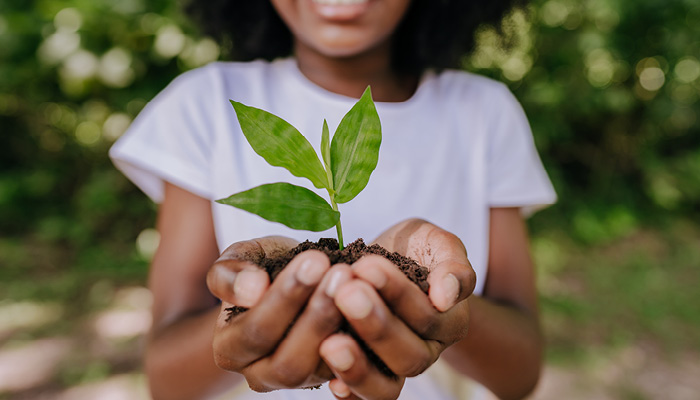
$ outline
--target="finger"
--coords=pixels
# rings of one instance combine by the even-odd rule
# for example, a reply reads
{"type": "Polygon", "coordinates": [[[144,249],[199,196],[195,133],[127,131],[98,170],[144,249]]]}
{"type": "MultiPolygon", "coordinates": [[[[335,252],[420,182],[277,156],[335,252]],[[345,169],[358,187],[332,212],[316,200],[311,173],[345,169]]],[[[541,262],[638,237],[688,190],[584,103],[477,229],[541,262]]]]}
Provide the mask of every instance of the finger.
{"type": "Polygon", "coordinates": [[[470,295],[473,291],[476,281],[476,276],[468,260],[466,250],[462,242],[457,236],[426,221],[415,219],[411,219],[398,224],[382,234],[376,242],[391,251],[396,251],[415,260],[430,270],[428,281],[430,285],[429,297],[438,310],[445,311],[470,295]]]}
{"type": "Polygon", "coordinates": [[[381,256],[369,255],[362,258],[352,265],[354,275],[372,285],[379,293],[391,310],[423,338],[433,338],[439,334],[433,330],[438,326],[439,313],[425,294],[419,287],[408,279],[392,262],[381,256]]]}
{"type": "Polygon", "coordinates": [[[280,236],[268,236],[239,242],[233,244],[223,251],[219,260],[245,260],[250,261],[256,264],[260,264],[265,257],[272,258],[276,257],[287,252],[299,243],[291,238],[280,236]]]}
{"type": "Polygon", "coordinates": [[[349,336],[345,334],[334,334],[322,342],[320,349],[321,355],[337,377],[349,388],[351,394],[346,397],[340,396],[348,392],[343,392],[343,386],[335,382],[330,387],[338,398],[352,398],[357,397],[365,399],[396,399],[399,395],[405,381],[404,377],[391,378],[379,372],[375,366],[371,364],[356,342],[349,336]],[[334,389],[339,391],[335,393],[334,389]]]}
{"type": "Polygon", "coordinates": [[[349,386],[340,379],[336,378],[329,381],[329,388],[333,394],[337,399],[346,400],[352,400],[359,399],[359,397],[355,396],[351,391],[349,386]]]}
{"type": "Polygon", "coordinates": [[[335,304],[359,336],[376,354],[387,366],[391,371],[400,376],[414,376],[421,373],[436,360],[444,347],[439,341],[429,339],[423,340],[389,310],[374,288],[362,280],[355,280],[341,286],[335,297],[335,304]]]}
{"type": "Polygon", "coordinates": [[[263,296],[258,304],[247,311],[234,317],[228,325],[219,330],[214,339],[215,353],[227,366],[229,370],[237,370],[270,353],[279,343],[300,311],[304,306],[330,265],[328,257],[319,251],[311,250],[297,255],[278,276],[263,296]]]}
{"type": "MultiPolygon", "coordinates": [[[[365,256],[353,264],[353,272],[355,276],[371,284],[378,292],[390,309],[422,339],[431,339],[439,341],[446,347],[463,338],[466,334],[469,319],[468,306],[467,302],[462,301],[445,312],[439,311],[433,304],[430,299],[391,262],[382,257],[376,256],[365,256]]],[[[431,290],[435,290],[431,284],[431,290]]]]}
{"type": "Polygon", "coordinates": [[[429,297],[433,305],[440,311],[444,312],[471,295],[475,287],[476,281],[476,275],[466,257],[464,260],[448,260],[442,261],[434,265],[429,274],[427,279],[430,286],[429,293],[429,297]]]}
{"type": "Polygon", "coordinates": [[[225,302],[244,307],[251,307],[257,303],[269,286],[269,275],[257,265],[266,257],[273,257],[293,247],[297,243],[289,238],[275,236],[239,242],[233,244],[226,249],[208,272],[207,277],[207,284],[210,291],[213,295],[225,302]]]}
{"type": "Polygon", "coordinates": [[[270,282],[268,273],[249,261],[235,260],[216,261],[207,274],[207,284],[210,291],[213,295],[224,302],[243,307],[251,307],[258,303],[269,286],[270,282]]]}
{"type": "Polygon", "coordinates": [[[333,377],[331,372],[320,358],[319,349],[322,341],[338,330],[343,319],[331,296],[341,284],[348,282],[353,278],[351,268],[346,264],[339,264],[334,266],[326,273],[301,314],[282,341],[271,356],[263,358],[252,364],[246,372],[247,376],[255,376],[256,383],[248,379],[249,384],[257,384],[274,389],[306,387],[316,385],[327,381],[333,377]]]}
{"type": "Polygon", "coordinates": [[[427,251],[414,250],[414,253],[430,254],[429,258],[425,256],[418,258],[419,263],[429,268],[428,282],[431,286],[435,283],[435,288],[430,288],[429,297],[437,309],[443,312],[465,299],[473,292],[476,282],[476,275],[468,259],[466,249],[460,239],[455,235],[430,223],[425,229],[423,242],[427,245],[427,251]]]}

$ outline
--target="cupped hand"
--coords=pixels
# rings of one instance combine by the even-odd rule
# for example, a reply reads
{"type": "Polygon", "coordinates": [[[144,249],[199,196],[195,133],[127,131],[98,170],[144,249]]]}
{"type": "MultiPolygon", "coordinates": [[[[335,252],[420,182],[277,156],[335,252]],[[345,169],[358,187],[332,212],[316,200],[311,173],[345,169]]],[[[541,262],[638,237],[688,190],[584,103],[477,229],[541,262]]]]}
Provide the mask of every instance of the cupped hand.
{"type": "Polygon", "coordinates": [[[352,269],[356,278],[340,286],[334,296],[335,304],[359,336],[399,378],[393,380],[382,376],[376,369],[366,364],[366,356],[356,350],[357,344],[349,337],[332,336],[321,344],[321,354],[337,378],[329,385],[338,398],[397,398],[403,384],[403,378],[419,375],[436,361],[443,350],[466,336],[469,320],[468,297],[475,288],[475,275],[468,260],[464,246],[457,237],[434,225],[422,220],[408,220],[393,227],[381,235],[376,242],[389,250],[408,256],[429,269],[428,281],[430,285],[428,297],[389,261],[380,256],[366,256],[354,263],[352,269]]]}
{"type": "Polygon", "coordinates": [[[320,357],[319,348],[322,341],[338,330],[343,317],[333,303],[332,295],[340,285],[352,279],[352,272],[348,265],[338,264],[331,269],[328,257],[319,251],[306,251],[296,256],[270,285],[266,272],[259,269],[256,264],[263,256],[272,256],[279,251],[286,251],[294,245],[293,241],[276,237],[238,243],[226,250],[219,261],[213,266],[208,278],[208,283],[212,292],[223,301],[215,329],[213,347],[216,364],[223,369],[243,374],[252,390],[263,392],[284,388],[298,388],[318,385],[331,379],[333,375],[320,357]],[[225,308],[237,305],[249,307],[246,312],[230,317],[225,308]],[[244,293],[251,288],[255,289],[254,294],[244,293]]]}

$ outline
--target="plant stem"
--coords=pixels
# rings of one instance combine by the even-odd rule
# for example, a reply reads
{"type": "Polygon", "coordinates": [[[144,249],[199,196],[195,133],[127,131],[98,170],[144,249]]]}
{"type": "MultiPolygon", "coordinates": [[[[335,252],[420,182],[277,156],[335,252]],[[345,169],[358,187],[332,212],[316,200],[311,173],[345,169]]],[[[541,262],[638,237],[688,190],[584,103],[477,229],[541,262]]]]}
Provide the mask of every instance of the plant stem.
{"type": "MultiPolygon", "coordinates": [[[[343,241],[342,228],[340,219],[339,219],[337,224],[336,225],[337,236],[339,245],[339,250],[343,250],[344,248],[343,241]]],[[[334,196],[334,195],[329,192],[331,203],[333,210],[338,211],[338,207],[335,201],[334,196]]]]}
{"type": "MultiPolygon", "coordinates": [[[[342,232],[342,228],[340,218],[336,225],[337,237],[339,245],[339,251],[344,249],[342,232]]],[[[338,212],[338,207],[335,201],[335,193],[332,189],[327,189],[333,210],[338,212]]],[[[326,165],[326,171],[328,182],[328,187],[333,189],[334,185],[333,180],[333,176],[329,165],[326,165]]]]}

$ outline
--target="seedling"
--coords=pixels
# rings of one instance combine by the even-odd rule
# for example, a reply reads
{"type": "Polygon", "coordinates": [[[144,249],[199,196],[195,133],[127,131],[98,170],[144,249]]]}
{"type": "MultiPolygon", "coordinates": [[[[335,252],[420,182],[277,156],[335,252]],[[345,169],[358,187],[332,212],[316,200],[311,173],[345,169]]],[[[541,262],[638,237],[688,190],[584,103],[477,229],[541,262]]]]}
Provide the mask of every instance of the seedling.
{"type": "Polygon", "coordinates": [[[365,188],[372,172],[377,165],[381,140],[381,127],[379,118],[368,87],[359,100],[343,118],[330,141],[328,124],[324,118],[321,139],[322,162],[309,142],[297,129],[282,119],[266,111],[232,101],[242,131],[252,148],[271,165],[285,168],[295,176],[307,178],[317,189],[326,189],[330,203],[309,189],[287,183],[264,184],[216,201],[222,204],[227,204],[255,214],[267,220],[284,224],[293,229],[315,231],[323,231],[336,226],[338,242],[341,250],[344,249],[341,223],[338,205],[352,200],[365,188]]]}

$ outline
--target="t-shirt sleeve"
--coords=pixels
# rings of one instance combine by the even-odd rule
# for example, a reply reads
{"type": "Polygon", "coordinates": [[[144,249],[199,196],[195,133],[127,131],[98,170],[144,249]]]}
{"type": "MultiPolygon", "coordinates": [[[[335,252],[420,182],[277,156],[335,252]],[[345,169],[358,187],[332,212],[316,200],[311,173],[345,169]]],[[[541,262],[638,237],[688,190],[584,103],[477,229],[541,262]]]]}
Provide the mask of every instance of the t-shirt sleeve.
{"type": "Polygon", "coordinates": [[[488,139],[488,200],[491,207],[521,207],[525,215],[529,215],[538,210],[556,202],[556,194],[537,152],[531,130],[525,114],[520,104],[508,89],[504,86],[499,86],[499,90],[489,106],[492,114],[488,139]]]}
{"type": "Polygon", "coordinates": [[[206,69],[201,69],[188,72],[178,77],[151,101],[146,106],[137,117],[127,131],[111,148],[109,154],[115,166],[155,202],[162,202],[164,194],[164,182],[169,182],[204,198],[211,198],[210,171],[211,150],[213,145],[212,128],[210,119],[206,118],[206,91],[212,89],[207,86],[206,69]]]}

